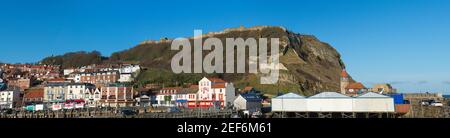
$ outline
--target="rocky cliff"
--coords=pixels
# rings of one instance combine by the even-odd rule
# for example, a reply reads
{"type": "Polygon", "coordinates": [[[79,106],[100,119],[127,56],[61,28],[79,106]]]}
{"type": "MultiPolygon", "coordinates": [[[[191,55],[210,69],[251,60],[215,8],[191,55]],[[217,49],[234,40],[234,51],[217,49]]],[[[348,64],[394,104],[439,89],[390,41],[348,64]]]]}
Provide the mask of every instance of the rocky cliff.
{"type": "MultiPolygon", "coordinates": [[[[259,27],[243,28],[244,27],[227,29],[221,32],[213,32],[203,35],[204,39],[211,37],[215,37],[221,39],[225,45],[225,38],[235,38],[239,37],[244,38],[280,38],[281,50],[280,63],[286,68],[281,71],[279,83],[272,85],[265,85],[259,84],[259,77],[254,74],[212,74],[212,75],[221,77],[226,80],[234,82],[237,87],[253,86],[265,93],[273,94],[290,91],[306,95],[310,95],[322,91],[339,91],[339,76],[340,72],[345,66],[340,58],[340,54],[332,47],[329,44],[322,42],[313,36],[299,34],[289,31],[282,27],[264,26],[257,26],[259,27]]],[[[149,69],[140,74],[138,83],[172,83],[164,85],[181,85],[181,82],[195,82],[196,79],[208,74],[186,74],[178,75],[171,73],[170,64],[172,56],[178,52],[170,50],[171,40],[166,38],[156,41],[148,40],[130,49],[112,54],[109,62],[132,62],[141,64],[149,69]]]]}

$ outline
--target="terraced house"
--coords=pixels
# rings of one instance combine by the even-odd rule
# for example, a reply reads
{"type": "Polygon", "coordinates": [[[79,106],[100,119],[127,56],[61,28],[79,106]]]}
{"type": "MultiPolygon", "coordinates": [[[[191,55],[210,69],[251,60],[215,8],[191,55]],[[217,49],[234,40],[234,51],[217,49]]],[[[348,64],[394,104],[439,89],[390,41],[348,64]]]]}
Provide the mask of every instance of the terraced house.
{"type": "Polygon", "coordinates": [[[99,102],[100,102],[101,106],[106,107],[126,107],[133,106],[135,101],[134,100],[134,91],[133,87],[124,85],[125,84],[107,84],[109,85],[100,88],[101,94],[102,96],[99,102]]]}
{"type": "Polygon", "coordinates": [[[103,71],[99,72],[87,72],[77,73],[75,76],[74,82],[79,83],[84,83],[99,84],[103,84],[114,83],[118,82],[118,81],[120,77],[119,71],[103,71]]]}
{"type": "Polygon", "coordinates": [[[50,104],[52,103],[63,102],[65,99],[67,91],[68,91],[67,86],[70,83],[48,83],[44,88],[44,103],[50,104]]]}
{"type": "Polygon", "coordinates": [[[0,91],[0,109],[9,109],[19,107],[21,106],[21,102],[20,91],[16,90],[6,90],[4,91],[0,91]]]}

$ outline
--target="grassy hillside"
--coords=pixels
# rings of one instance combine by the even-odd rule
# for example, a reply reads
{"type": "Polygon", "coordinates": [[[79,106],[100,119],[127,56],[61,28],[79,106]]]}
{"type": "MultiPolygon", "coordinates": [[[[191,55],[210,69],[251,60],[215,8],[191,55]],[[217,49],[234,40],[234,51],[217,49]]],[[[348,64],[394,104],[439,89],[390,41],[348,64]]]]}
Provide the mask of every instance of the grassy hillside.
{"type": "Polygon", "coordinates": [[[64,54],[65,55],[52,56],[44,58],[41,62],[41,64],[54,65],[59,65],[63,68],[68,68],[79,67],[88,65],[93,64],[99,64],[103,62],[103,61],[107,59],[106,57],[102,57],[101,53],[97,51],[88,52],[82,51],[78,51],[80,52],[72,52],[64,54]]]}
{"type": "MultiPolygon", "coordinates": [[[[172,57],[179,51],[170,50],[171,40],[167,39],[163,39],[159,41],[153,41],[149,40],[129,49],[113,53],[108,60],[96,52],[81,52],[69,53],[62,56],[53,56],[43,60],[44,63],[61,64],[63,68],[70,67],[75,67],[90,64],[102,63],[130,62],[139,64],[146,68],[138,77],[135,86],[141,87],[148,83],[159,83],[165,86],[181,86],[190,83],[195,83],[204,76],[215,76],[234,83],[236,87],[241,88],[247,86],[253,86],[265,93],[274,95],[280,92],[294,92],[305,95],[311,95],[323,91],[339,91],[339,76],[340,72],[345,66],[340,58],[340,54],[334,48],[311,35],[303,35],[291,32],[281,27],[264,26],[264,27],[241,28],[227,29],[222,32],[209,33],[204,35],[203,39],[210,37],[219,38],[226,45],[225,38],[257,38],[268,38],[270,47],[270,38],[279,38],[281,46],[279,50],[281,53],[280,61],[287,70],[281,70],[278,84],[268,85],[264,85],[260,84],[258,74],[176,74],[172,73],[170,65],[172,57]]],[[[203,51],[204,57],[209,51],[203,51]]],[[[193,45],[193,39],[191,38],[191,45],[193,45]]],[[[245,61],[248,63],[248,56],[245,61]]]]}

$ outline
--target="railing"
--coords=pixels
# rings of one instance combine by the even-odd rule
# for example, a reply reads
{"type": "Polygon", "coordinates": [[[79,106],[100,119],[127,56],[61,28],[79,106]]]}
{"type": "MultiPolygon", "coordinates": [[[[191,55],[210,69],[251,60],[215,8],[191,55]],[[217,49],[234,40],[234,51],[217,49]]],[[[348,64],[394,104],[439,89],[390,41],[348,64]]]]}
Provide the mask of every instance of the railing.
{"type": "Polygon", "coordinates": [[[4,113],[0,113],[0,118],[229,118],[238,112],[231,110],[202,110],[198,109],[192,110],[193,109],[185,110],[179,112],[171,113],[166,110],[161,109],[161,110],[149,108],[144,108],[128,108],[134,110],[146,110],[142,113],[138,113],[134,115],[125,115],[121,113],[119,109],[115,108],[91,109],[92,108],[81,109],[77,109],[54,111],[49,110],[43,111],[34,111],[36,112],[28,111],[14,111],[9,114],[4,113]],[[151,112],[156,111],[158,112],[151,112]]]}

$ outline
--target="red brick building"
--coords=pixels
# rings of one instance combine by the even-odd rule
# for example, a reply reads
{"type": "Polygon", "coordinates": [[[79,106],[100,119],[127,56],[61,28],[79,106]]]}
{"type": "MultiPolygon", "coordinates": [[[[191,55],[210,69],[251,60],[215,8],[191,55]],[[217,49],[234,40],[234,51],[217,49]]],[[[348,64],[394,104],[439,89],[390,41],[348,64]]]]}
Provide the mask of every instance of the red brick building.
{"type": "Polygon", "coordinates": [[[32,104],[33,103],[38,104],[43,102],[44,94],[44,89],[42,88],[36,88],[34,89],[28,89],[25,93],[24,98],[23,96],[23,101],[25,104],[26,105],[32,104]]]}
{"type": "Polygon", "coordinates": [[[80,73],[78,77],[80,78],[75,77],[75,82],[86,83],[97,84],[102,83],[100,84],[116,83],[120,77],[120,73],[117,71],[106,71],[104,72],[83,73],[80,73]]]}
{"type": "Polygon", "coordinates": [[[31,82],[31,80],[29,79],[13,79],[8,81],[8,86],[9,88],[13,88],[15,89],[17,88],[21,90],[19,91],[24,91],[26,89],[30,88],[31,82]]]}
{"type": "Polygon", "coordinates": [[[133,106],[135,101],[134,100],[134,95],[135,95],[133,87],[129,86],[125,86],[120,84],[110,84],[110,85],[103,87],[100,88],[101,93],[102,97],[101,96],[100,104],[104,107],[126,107],[133,106]]]}

